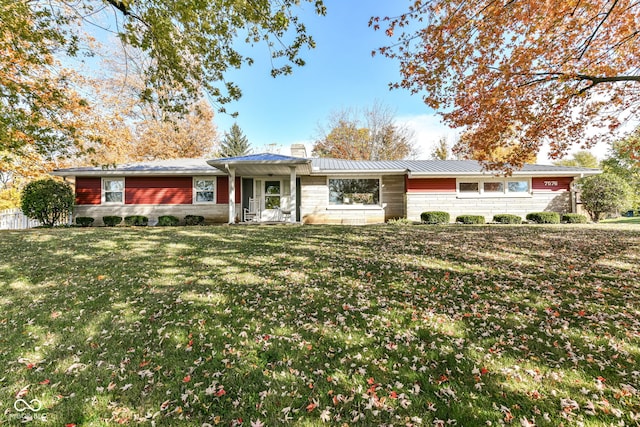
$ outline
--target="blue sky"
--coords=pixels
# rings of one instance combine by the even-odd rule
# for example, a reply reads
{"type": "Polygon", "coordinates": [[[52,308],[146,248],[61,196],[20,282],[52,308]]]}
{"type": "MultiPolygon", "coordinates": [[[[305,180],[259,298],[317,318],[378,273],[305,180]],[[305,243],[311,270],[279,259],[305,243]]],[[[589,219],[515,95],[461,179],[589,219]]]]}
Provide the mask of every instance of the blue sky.
{"type": "MultiPolygon", "coordinates": [[[[420,94],[412,95],[406,90],[389,90],[388,83],[400,80],[399,62],[376,55],[372,58],[371,51],[392,41],[381,32],[368,27],[370,16],[395,16],[406,10],[410,1],[370,0],[325,0],[327,15],[320,18],[313,13],[313,3],[302,2],[301,18],[318,45],[315,49],[301,53],[307,64],[303,67],[294,69],[293,75],[271,78],[269,54],[265,46],[257,46],[250,51],[256,61],[254,65],[228,74],[230,80],[238,84],[244,93],[242,99],[227,106],[228,111],[239,112],[237,119],[221,113],[215,119],[220,136],[237,121],[255,151],[265,151],[268,145],[275,144],[282,154],[288,154],[292,143],[303,143],[307,146],[308,154],[318,134],[318,125],[325,123],[332,112],[350,108],[361,109],[369,107],[378,101],[396,112],[397,122],[413,129],[419,159],[429,159],[432,147],[444,136],[452,145],[458,134],[441,123],[438,115],[423,103],[420,94]]],[[[591,150],[598,158],[605,158],[607,146],[598,146],[591,150]]],[[[538,163],[551,164],[544,146],[538,157],[538,163]]]]}
{"type": "Polygon", "coordinates": [[[238,84],[244,93],[242,99],[226,107],[230,111],[238,111],[237,119],[220,113],[215,119],[221,136],[235,121],[240,126],[254,149],[260,150],[270,143],[282,146],[282,153],[286,154],[291,143],[306,143],[309,148],[317,135],[318,125],[327,121],[331,112],[349,108],[368,108],[378,101],[395,111],[398,120],[413,128],[416,134],[416,143],[423,158],[427,158],[431,147],[441,136],[448,136],[453,142],[454,133],[443,126],[433,112],[422,102],[421,97],[402,90],[389,91],[388,84],[400,78],[398,62],[377,55],[372,58],[371,51],[390,41],[381,30],[376,32],[367,26],[370,16],[391,16],[402,12],[407,3],[387,0],[326,0],[327,16],[321,17],[313,15],[313,4],[303,3],[302,19],[317,45],[316,49],[301,53],[307,64],[303,67],[294,69],[293,75],[271,78],[268,52],[263,45],[250,50],[256,60],[254,65],[229,74],[229,79],[238,84]]]}
{"type": "MultiPolygon", "coordinates": [[[[240,86],[243,95],[240,100],[225,106],[229,112],[238,112],[239,116],[235,118],[223,113],[217,114],[215,120],[220,138],[236,122],[240,126],[255,152],[267,151],[272,144],[283,154],[289,154],[289,147],[295,143],[305,143],[309,156],[320,125],[326,124],[332,112],[345,110],[371,108],[376,101],[394,111],[398,124],[405,125],[414,131],[418,158],[428,159],[435,144],[444,136],[452,146],[458,133],[442,124],[438,115],[424,104],[420,94],[412,95],[406,89],[389,90],[389,83],[400,81],[399,62],[378,55],[372,56],[372,51],[393,41],[381,31],[375,31],[367,25],[372,16],[396,16],[405,11],[411,1],[383,0],[324,0],[327,10],[327,16],[315,16],[313,3],[303,1],[296,11],[317,43],[317,48],[301,52],[301,57],[306,60],[306,66],[295,68],[292,75],[271,78],[271,59],[264,43],[251,47],[243,44],[236,47],[256,60],[253,65],[230,71],[226,78],[240,86]]],[[[607,146],[599,146],[591,150],[599,159],[606,156],[607,146]]],[[[552,163],[547,157],[548,150],[543,148],[538,157],[538,163],[552,163]]],[[[114,23],[109,21],[104,25],[109,26],[114,23]]]]}

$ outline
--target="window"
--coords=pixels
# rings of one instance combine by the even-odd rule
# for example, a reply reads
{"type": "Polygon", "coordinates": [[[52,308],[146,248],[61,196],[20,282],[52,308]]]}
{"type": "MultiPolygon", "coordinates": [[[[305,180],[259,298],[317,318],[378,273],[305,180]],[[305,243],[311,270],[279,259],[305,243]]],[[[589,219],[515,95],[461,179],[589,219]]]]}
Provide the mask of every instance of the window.
{"type": "Polygon", "coordinates": [[[103,194],[103,203],[120,204],[124,203],[124,178],[103,178],[102,184],[103,194]]]}
{"type": "Polygon", "coordinates": [[[504,193],[504,187],[503,182],[484,182],[483,185],[483,190],[486,194],[488,192],[495,193],[504,193]]]}
{"type": "Polygon", "coordinates": [[[530,195],[531,183],[530,179],[498,178],[491,178],[472,180],[467,178],[458,182],[458,197],[526,197],[530,195]]]}
{"type": "Polygon", "coordinates": [[[379,205],[380,201],[380,179],[329,179],[329,205],[379,205]]]}
{"type": "Polygon", "coordinates": [[[478,193],[479,189],[479,183],[477,182],[460,182],[459,185],[459,191],[461,192],[470,193],[468,192],[478,193]]]}
{"type": "Polygon", "coordinates": [[[265,209],[278,209],[281,205],[281,181],[265,181],[265,209]]]}
{"type": "Polygon", "coordinates": [[[213,203],[215,200],[215,183],[216,177],[212,178],[194,178],[194,199],[195,203],[213,203]]]}
{"type": "Polygon", "coordinates": [[[529,182],[527,181],[509,181],[508,184],[508,192],[513,193],[528,193],[529,191],[529,182]]]}

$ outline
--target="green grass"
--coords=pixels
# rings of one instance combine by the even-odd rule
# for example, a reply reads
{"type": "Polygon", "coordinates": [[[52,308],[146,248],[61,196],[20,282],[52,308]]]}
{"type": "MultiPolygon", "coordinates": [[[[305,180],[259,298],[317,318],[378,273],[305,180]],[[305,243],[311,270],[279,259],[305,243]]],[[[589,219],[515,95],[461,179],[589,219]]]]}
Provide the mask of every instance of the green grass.
{"type": "Polygon", "coordinates": [[[609,219],[601,221],[602,223],[611,224],[640,224],[640,217],[636,216],[637,217],[620,217],[612,219],[609,219]]]}
{"type": "Polygon", "coordinates": [[[640,226],[570,226],[373,226],[103,228],[38,230],[0,233],[0,424],[16,425],[45,416],[49,425],[239,425],[441,425],[476,426],[533,423],[538,426],[579,425],[638,425],[640,408],[640,226]],[[25,402],[41,401],[43,410],[18,412],[14,405],[21,390],[25,402]]]}

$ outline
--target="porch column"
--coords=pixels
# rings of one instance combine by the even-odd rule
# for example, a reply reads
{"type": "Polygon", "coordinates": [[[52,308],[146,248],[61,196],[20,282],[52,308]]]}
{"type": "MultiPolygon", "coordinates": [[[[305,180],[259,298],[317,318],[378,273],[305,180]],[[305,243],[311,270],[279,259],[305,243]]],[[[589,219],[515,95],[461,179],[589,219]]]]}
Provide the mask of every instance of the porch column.
{"type": "Polygon", "coordinates": [[[296,167],[291,165],[290,170],[290,212],[291,210],[290,221],[292,223],[296,223],[298,219],[297,218],[297,214],[296,203],[297,205],[296,196],[297,191],[296,184],[296,167]]]}
{"type": "Polygon", "coordinates": [[[235,195],[235,169],[227,166],[227,170],[229,175],[229,186],[228,184],[229,192],[229,213],[228,224],[234,224],[236,216],[235,195]]]}

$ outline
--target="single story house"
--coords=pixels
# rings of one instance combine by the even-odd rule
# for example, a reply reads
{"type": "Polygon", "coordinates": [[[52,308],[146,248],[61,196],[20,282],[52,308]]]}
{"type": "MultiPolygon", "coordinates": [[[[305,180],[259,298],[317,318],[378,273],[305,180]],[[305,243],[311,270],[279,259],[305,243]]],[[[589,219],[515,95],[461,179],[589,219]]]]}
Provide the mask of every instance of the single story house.
{"type": "Polygon", "coordinates": [[[54,170],[54,174],[74,184],[76,200],[74,216],[94,217],[96,226],[102,224],[102,216],[146,215],[152,225],[161,215],[172,215],[182,218],[187,215],[202,215],[208,223],[232,223],[248,221],[353,224],[381,223],[393,218],[420,219],[421,212],[438,210],[448,212],[452,219],[461,214],[484,215],[489,222],[495,214],[511,213],[524,217],[529,212],[550,211],[570,213],[579,210],[574,183],[580,177],[597,174],[600,170],[576,167],[529,165],[507,177],[484,171],[478,162],[463,160],[446,160],[358,161],[307,157],[303,146],[293,146],[291,156],[268,153],[217,159],[183,159],[125,164],[114,167],[80,167],[54,170]]]}

